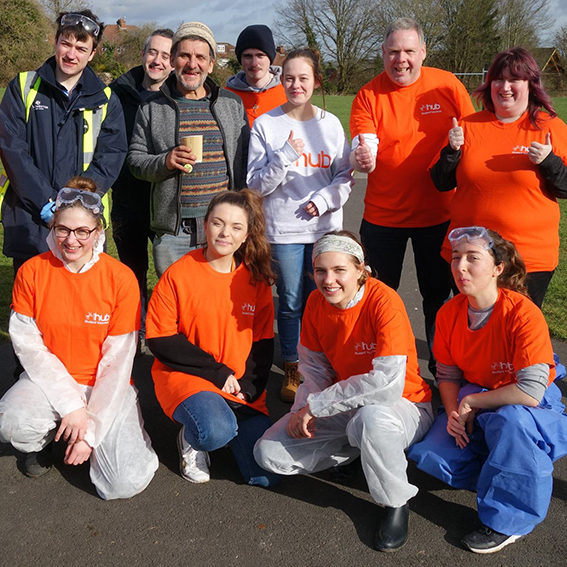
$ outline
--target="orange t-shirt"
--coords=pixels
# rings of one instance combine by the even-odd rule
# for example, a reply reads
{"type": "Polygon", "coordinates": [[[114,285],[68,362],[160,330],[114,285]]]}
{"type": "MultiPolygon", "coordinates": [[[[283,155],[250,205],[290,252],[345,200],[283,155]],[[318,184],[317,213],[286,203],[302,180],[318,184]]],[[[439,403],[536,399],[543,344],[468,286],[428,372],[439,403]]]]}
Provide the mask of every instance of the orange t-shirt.
{"type": "Polygon", "coordinates": [[[100,254],[99,260],[85,273],[72,273],[49,251],[26,261],[18,271],[12,292],[12,309],[16,312],[34,319],[43,337],[44,344],[64,365],[69,373],[78,383],[91,386],[95,383],[98,366],[102,356],[102,346],[107,336],[117,336],[130,333],[140,328],[140,294],[138,284],[131,269],[104,253],[100,254]]]}
{"type": "Polygon", "coordinates": [[[441,193],[434,186],[428,170],[432,160],[446,141],[453,117],[460,118],[474,112],[470,98],[462,83],[451,73],[433,68],[423,67],[417,81],[405,87],[396,86],[384,72],[360,89],[352,105],[350,121],[350,131],[353,138],[362,133],[375,133],[379,140],[376,168],[368,177],[368,183],[365,199],[364,219],[372,224],[390,227],[411,228],[433,226],[449,220],[449,204],[454,192],[441,193]]]}
{"type": "MultiPolygon", "coordinates": [[[[558,118],[545,121],[539,131],[530,124],[528,115],[513,123],[502,123],[488,110],[466,117],[461,123],[465,140],[456,173],[458,187],[451,204],[451,228],[476,225],[483,226],[496,231],[515,244],[526,265],[528,272],[551,271],[557,267],[559,247],[559,225],[560,211],[557,201],[545,191],[545,181],[536,165],[529,160],[527,151],[533,141],[545,143],[546,133],[551,132],[553,151],[567,164],[567,125],[558,118]]],[[[451,258],[451,248],[446,238],[442,251],[443,256],[449,263],[451,258]]]]}
{"type": "MultiPolygon", "coordinates": [[[[149,304],[146,322],[146,335],[148,339],[171,336],[181,333],[190,341],[233,370],[238,380],[243,376],[253,342],[273,337],[274,310],[271,288],[263,283],[250,284],[250,271],[242,264],[231,273],[219,273],[210,266],[205,258],[203,248],[188,253],[170,267],[161,278],[154,290],[149,304]]],[[[171,369],[156,359],[152,371],[157,399],[165,413],[171,417],[179,404],[190,396],[202,391],[212,391],[232,401],[240,401],[233,396],[222,391],[206,379],[171,369]]],[[[267,414],[264,392],[253,404],[243,403],[267,414]]]]}
{"type": "Polygon", "coordinates": [[[238,90],[227,87],[225,88],[239,96],[242,100],[246,111],[250,127],[251,129],[255,119],[259,116],[287,102],[285,91],[282,85],[279,84],[271,88],[260,92],[238,90]]]}
{"type": "Polygon", "coordinates": [[[442,306],[437,315],[435,336],[433,349],[436,360],[443,364],[460,367],[467,381],[489,389],[494,389],[516,382],[516,371],[542,362],[550,366],[549,385],[555,378],[553,352],[548,327],[540,310],[530,299],[516,292],[500,288],[497,301],[486,326],[472,332],[468,327],[468,297],[460,294],[442,306]]]}
{"type": "Polygon", "coordinates": [[[407,356],[405,383],[403,397],[415,403],[431,401],[431,390],[420,375],[414,335],[402,300],[395,291],[383,283],[373,278],[368,278],[365,286],[363,298],[353,307],[346,309],[338,309],[332,305],[316,290],[309,296],[302,322],[301,337],[301,344],[312,351],[325,354],[337,376],[337,381],[344,380],[352,376],[369,372],[373,369],[372,361],[375,357],[398,355],[407,356]]]}

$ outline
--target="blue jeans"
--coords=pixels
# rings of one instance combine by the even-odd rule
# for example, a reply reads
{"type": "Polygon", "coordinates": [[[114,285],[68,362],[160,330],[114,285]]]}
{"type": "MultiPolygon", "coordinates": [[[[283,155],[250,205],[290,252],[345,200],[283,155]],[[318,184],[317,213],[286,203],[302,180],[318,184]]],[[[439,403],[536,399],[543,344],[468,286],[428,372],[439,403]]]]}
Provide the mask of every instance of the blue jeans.
{"type": "Polygon", "coordinates": [[[447,230],[449,222],[434,226],[417,228],[402,228],[378,226],[363,219],[360,231],[362,242],[366,250],[368,263],[377,273],[377,278],[395,290],[399,287],[404,258],[408,239],[412,240],[418,285],[423,301],[426,336],[430,354],[429,369],[435,377],[435,361],[432,350],[435,328],[435,321],[437,312],[450,296],[452,278],[449,264],[441,257],[441,249],[447,230]]]}
{"type": "MultiPolygon", "coordinates": [[[[204,391],[191,396],[179,404],[173,415],[173,419],[185,426],[185,439],[196,450],[209,452],[228,445],[232,452],[242,475],[247,484],[265,487],[272,487],[281,481],[281,476],[264,470],[256,462],[253,455],[253,449],[256,442],[272,424],[271,418],[260,412],[250,415],[239,410],[233,411],[222,396],[213,392],[204,391]]],[[[244,411],[249,412],[247,407],[244,411]]]]}
{"type": "Polygon", "coordinates": [[[273,267],[277,275],[276,284],[279,300],[277,318],[282,357],[285,362],[294,362],[298,361],[297,347],[300,335],[301,319],[307,298],[316,287],[312,276],[313,272],[311,256],[313,249],[313,244],[272,244],[273,267]]]}
{"type": "Polygon", "coordinates": [[[190,251],[203,247],[206,242],[206,237],[204,232],[203,217],[193,219],[182,219],[180,228],[176,235],[166,234],[156,234],[153,240],[153,248],[154,264],[157,275],[161,277],[168,267],[190,251]]]}

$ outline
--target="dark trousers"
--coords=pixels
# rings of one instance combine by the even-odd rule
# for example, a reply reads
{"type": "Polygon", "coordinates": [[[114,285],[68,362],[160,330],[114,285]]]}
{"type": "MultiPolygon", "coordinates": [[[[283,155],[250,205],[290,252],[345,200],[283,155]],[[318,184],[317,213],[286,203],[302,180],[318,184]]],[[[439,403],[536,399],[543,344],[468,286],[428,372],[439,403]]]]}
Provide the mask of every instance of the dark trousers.
{"type": "Polygon", "coordinates": [[[554,270],[549,272],[532,272],[527,274],[526,285],[528,293],[533,302],[541,309],[549,284],[553,276],[554,270]]]}
{"type": "Polygon", "coordinates": [[[399,286],[407,242],[411,238],[419,288],[423,300],[422,304],[425,320],[426,336],[430,354],[429,369],[435,375],[435,361],[432,351],[436,315],[438,310],[449,297],[451,290],[451,278],[450,267],[440,255],[441,247],[450,222],[429,227],[417,228],[397,228],[374,225],[363,219],[360,231],[360,235],[365,248],[369,265],[375,270],[378,279],[397,291],[399,286]]]}
{"type": "Polygon", "coordinates": [[[145,338],[145,321],[148,300],[147,273],[149,264],[148,253],[148,242],[153,240],[154,235],[149,226],[149,212],[143,211],[129,210],[122,206],[115,205],[112,210],[113,237],[116,245],[120,261],[129,267],[134,273],[139,284],[142,308],[141,312],[142,316],[140,338],[145,338]]]}

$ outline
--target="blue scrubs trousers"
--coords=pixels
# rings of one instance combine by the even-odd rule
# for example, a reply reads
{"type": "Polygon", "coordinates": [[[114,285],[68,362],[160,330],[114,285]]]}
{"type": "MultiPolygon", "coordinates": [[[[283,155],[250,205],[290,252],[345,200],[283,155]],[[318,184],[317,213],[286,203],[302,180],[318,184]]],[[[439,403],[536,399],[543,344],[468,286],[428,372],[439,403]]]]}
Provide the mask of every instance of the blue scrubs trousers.
{"type": "MultiPolygon", "coordinates": [[[[520,405],[503,406],[496,410],[482,410],[477,414],[469,444],[463,450],[456,446],[454,438],[446,432],[447,416],[442,408],[432,427],[423,440],[410,448],[408,456],[417,463],[418,468],[456,488],[477,491],[478,515],[483,524],[496,531],[508,535],[525,535],[546,517],[551,497],[553,481],[553,462],[567,454],[567,416],[564,411],[559,388],[552,382],[539,406],[532,408],[520,405]]],[[[466,395],[486,390],[476,385],[468,384],[460,390],[459,401],[466,395]]]]}

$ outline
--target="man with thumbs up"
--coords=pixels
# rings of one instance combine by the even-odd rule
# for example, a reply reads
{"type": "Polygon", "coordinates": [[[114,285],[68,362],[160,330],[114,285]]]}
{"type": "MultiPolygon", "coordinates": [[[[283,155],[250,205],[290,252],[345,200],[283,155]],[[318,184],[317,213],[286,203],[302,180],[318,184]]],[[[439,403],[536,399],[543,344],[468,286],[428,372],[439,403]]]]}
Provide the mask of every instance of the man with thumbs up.
{"type": "Polygon", "coordinates": [[[359,91],[353,103],[350,124],[353,146],[350,163],[357,171],[368,174],[364,213],[360,234],[367,251],[370,265],[377,273],[378,278],[394,289],[398,289],[408,238],[412,242],[419,286],[423,301],[427,339],[430,350],[430,371],[435,372],[435,362],[431,353],[436,312],[450,294],[450,270],[439,254],[449,221],[449,203],[453,193],[438,193],[431,180],[428,169],[444,143],[453,117],[460,118],[475,111],[464,85],[450,72],[421,66],[427,54],[423,31],[418,23],[408,18],[402,18],[393,22],[387,29],[382,47],[385,70],[359,91]]]}

